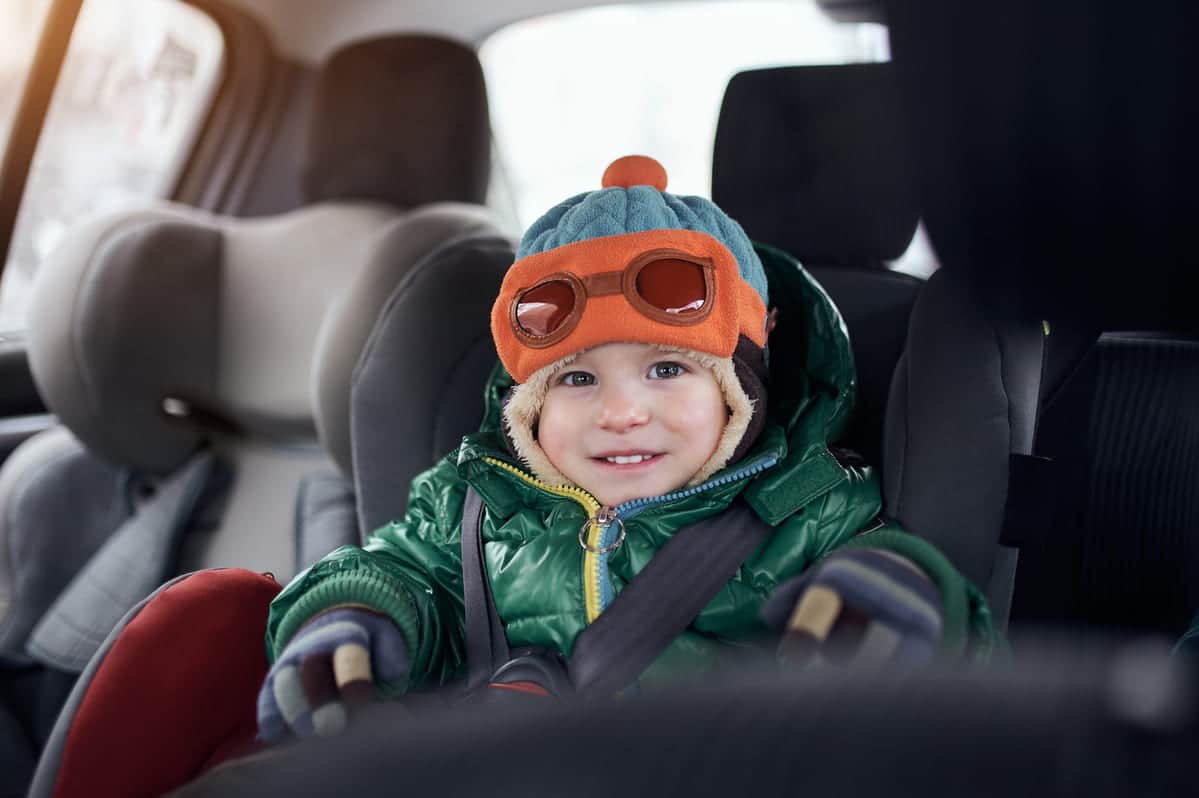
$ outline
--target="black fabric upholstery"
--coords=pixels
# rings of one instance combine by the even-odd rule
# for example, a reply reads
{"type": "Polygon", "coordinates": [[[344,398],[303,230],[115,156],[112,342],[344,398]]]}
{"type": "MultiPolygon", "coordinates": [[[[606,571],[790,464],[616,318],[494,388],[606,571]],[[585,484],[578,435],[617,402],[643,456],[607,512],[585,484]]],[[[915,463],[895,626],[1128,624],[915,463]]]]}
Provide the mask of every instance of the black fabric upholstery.
{"type": "Polygon", "coordinates": [[[67,673],[43,666],[0,666],[0,764],[0,798],[24,798],[27,794],[39,753],[50,736],[58,715],[77,678],[76,674],[67,673]]]}
{"type": "Polygon", "coordinates": [[[903,348],[909,312],[924,281],[884,269],[884,261],[899,257],[910,242],[918,223],[918,207],[889,63],[775,68],[738,73],[729,83],[722,106],[715,144],[712,198],[743,225],[750,236],[796,255],[838,305],[850,334],[859,381],[858,407],[841,445],[857,451],[869,462],[880,461],[882,421],[893,370],[903,348]]]}
{"type": "Polygon", "coordinates": [[[404,514],[411,479],[456,447],[462,436],[477,429],[483,414],[483,388],[497,359],[489,328],[490,309],[514,254],[512,242],[496,236],[481,236],[453,241],[418,264],[390,294],[354,371],[350,413],[360,526],[366,533],[404,514]]]}
{"type": "Polygon", "coordinates": [[[714,149],[712,199],[741,224],[752,238],[780,247],[807,264],[881,265],[883,261],[898,258],[912,241],[919,215],[915,180],[890,63],[776,68],[741,72],[729,82],[721,110],[714,149]]]}
{"type": "Polygon", "coordinates": [[[883,468],[886,511],[911,531],[934,542],[966,577],[994,596],[1000,592],[991,585],[1006,500],[1010,453],[1031,453],[1041,375],[1043,333],[1039,323],[1017,325],[990,321],[983,317],[965,279],[944,270],[933,275],[913,310],[905,353],[897,367],[887,411],[883,468]]]}
{"type": "Polygon", "coordinates": [[[1065,796],[1194,795],[1195,791],[1192,681],[1159,650],[1138,659],[1118,658],[1119,667],[1105,667],[1103,657],[1072,656],[1016,667],[987,669],[935,668],[865,679],[860,672],[764,673],[717,673],[694,685],[596,704],[580,711],[534,699],[527,703],[412,716],[412,710],[389,703],[369,709],[344,734],[309,741],[220,766],[172,795],[176,798],[354,795],[364,798],[395,795],[398,783],[408,792],[499,798],[569,794],[575,798],[610,798],[615,795],[671,795],[708,798],[733,796],[884,795],[896,798],[961,795],[989,798],[1065,796]],[[605,750],[613,764],[596,766],[592,751],[605,750]],[[533,757],[530,767],[515,767],[533,757]]]}
{"type": "Polygon", "coordinates": [[[1192,77],[1199,73],[1199,4],[1185,0],[1165,0],[1148,5],[1084,0],[1010,0],[1000,3],[963,3],[958,0],[890,0],[888,22],[900,94],[910,114],[925,225],[944,267],[970,269],[993,310],[1064,322],[1098,321],[1107,329],[1195,329],[1195,221],[1199,216],[1199,100],[1192,77]]]}
{"type": "Polygon", "coordinates": [[[808,269],[835,302],[849,328],[859,387],[856,409],[849,426],[839,444],[857,452],[869,463],[881,463],[882,433],[887,399],[895,367],[903,350],[911,308],[925,282],[909,275],[872,268],[840,266],[813,266],[808,269]]]}
{"type": "Polygon", "coordinates": [[[490,130],[486,92],[481,66],[472,48],[438,37],[405,34],[357,42],[340,50],[320,69],[303,168],[303,187],[307,202],[341,199],[372,199],[405,209],[441,200],[484,204],[490,169],[490,130]]]}
{"type": "Polygon", "coordinates": [[[1051,535],[1022,550],[1013,615],[1014,619],[1153,631],[1176,636],[1185,630],[1199,603],[1199,372],[1199,340],[1110,333],[1101,337],[1058,392],[1047,399],[1037,438],[1037,453],[1054,459],[1054,479],[1060,483],[1051,535]]]}
{"type": "MultiPolygon", "coordinates": [[[[13,686],[11,678],[0,679],[0,725],[0,761],[5,765],[0,771],[0,798],[19,798],[25,795],[34,770],[37,749],[32,739],[23,727],[22,720],[14,707],[10,706],[9,693],[16,697],[16,692],[4,689],[13,686]]],[[[0,671],[7,678],[7,673],[0,671]]]]}

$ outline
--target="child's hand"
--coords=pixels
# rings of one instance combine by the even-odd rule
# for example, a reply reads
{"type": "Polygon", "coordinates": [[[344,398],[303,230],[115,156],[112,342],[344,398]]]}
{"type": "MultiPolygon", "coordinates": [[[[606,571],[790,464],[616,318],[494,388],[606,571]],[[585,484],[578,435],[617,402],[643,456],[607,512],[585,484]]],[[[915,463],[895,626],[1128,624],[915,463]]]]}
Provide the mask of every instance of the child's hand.
{"type": "Polygon", "coordinates": [[[405,642],[397,626],[387,617],[361,607],[337,607],[316,616],[302,627],[288,643],[269,672],[259,694],[257,711],[259,739],[267,743],[277,742],[292,734],[300,737],[335,734],[345,727],[350,707],[368,703],[374,699],[374,680],[391,681],[401,678],[407,671],[410,663],[405,642]]]}
{"type": "Polygon", "coordinates": [[[792,664],[806,664],[819,658],[831,662],[918,664],[932,659],[939,645],[943,626],[939,591],[917,566],[900,556],[879,549],[851,548],[835,552],[799,576],[780,585],[762,610],[762,617],[770,626],[784,632],[779,651],[782,658],[792,664]]]}

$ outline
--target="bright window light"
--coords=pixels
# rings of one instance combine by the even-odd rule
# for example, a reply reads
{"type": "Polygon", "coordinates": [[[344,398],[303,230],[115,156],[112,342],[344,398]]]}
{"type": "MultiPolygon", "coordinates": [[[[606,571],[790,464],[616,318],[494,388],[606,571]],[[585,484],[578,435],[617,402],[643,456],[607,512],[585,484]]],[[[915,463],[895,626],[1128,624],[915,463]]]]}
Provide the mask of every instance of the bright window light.
{"type": "Polygon", "coordinates": [[[596,188],[605,166],[618,156],[635,153],[654,156],[667,168],[670,192],[709,196],[715,127],[725,86],[741,70],[779,65],[826,64],[888,60],[889,54],[885,28],[876,24],[833,23],[814,2],[676,2],[653,5],[599,7],[538,18],[508,26],[490,37],[479,50],[487,79],[500,173],[493,199],[510,211],[515,223],[524,228],[554,204],[575,193],[596,188]]]}

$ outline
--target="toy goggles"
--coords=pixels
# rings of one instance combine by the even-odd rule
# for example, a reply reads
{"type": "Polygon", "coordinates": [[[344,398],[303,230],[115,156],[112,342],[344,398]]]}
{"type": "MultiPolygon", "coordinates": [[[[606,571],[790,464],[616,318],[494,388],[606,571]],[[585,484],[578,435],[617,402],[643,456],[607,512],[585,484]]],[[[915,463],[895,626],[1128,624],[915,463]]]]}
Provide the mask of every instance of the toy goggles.
{"type": "Polygon", "coordinates": [[[561,340],[577,327],[589,298],[623,293],[630,306],[643,315],[658,322],[675,325],[694,325],[704,320],[711,312],[714,284],[712,264],[710,260],[674,250],[658,250],[642,254],[622,270],[601,272],[582,277],[566,272],[550,275],[533,286],[520,292],[510,306],[510,322],[517,337],[529,347],[540,348],[551,346],[561,340]]]}
{"type": "Polygon", "coordinates": [[[492,310],[492,332],[501,361],[517,382],[523,382],[536,371],[572,353],[613,341],[640,342],[694,349],[721,358],[730,357],[741,334],[764,348],[766,309],[759,294],[742,278],[734,256],[719,240],[705,233],[679,229],[660,229],[595,238],[571,243],[521,258],[509,269],[492,310]]]}

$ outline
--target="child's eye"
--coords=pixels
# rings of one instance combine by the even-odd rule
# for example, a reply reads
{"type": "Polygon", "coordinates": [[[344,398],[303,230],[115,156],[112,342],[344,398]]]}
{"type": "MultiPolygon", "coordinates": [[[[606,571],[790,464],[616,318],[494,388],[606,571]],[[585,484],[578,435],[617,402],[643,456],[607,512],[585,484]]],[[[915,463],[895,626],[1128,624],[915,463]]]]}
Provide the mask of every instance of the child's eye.
{"type": "Polygon", "coordinates": [[[592,374],[581,371],[573,371],[565,374],[561,377],[560,384],[575,387],[589,386],[595,384],[595,378],[592,374]]]}
{"type": "Polygon", "coordinates": [[[650,372],[651,379],[668,379],[677,377],[687,372],[686,367],[679,363],[675,362],[662,362],[652,365],[650,372]]]}

